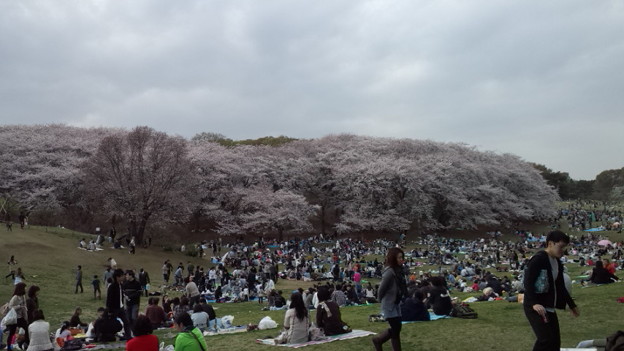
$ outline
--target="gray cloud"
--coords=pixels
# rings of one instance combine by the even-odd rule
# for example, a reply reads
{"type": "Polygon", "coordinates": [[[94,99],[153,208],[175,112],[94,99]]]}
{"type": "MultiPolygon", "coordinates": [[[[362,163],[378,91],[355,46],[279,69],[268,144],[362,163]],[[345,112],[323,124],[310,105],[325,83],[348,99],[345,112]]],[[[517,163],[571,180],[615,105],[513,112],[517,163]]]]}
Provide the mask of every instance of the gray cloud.
{"type": "Polygon", "coordinates": [[[570,173],[574,179],[591,179],[602,170],[624,166],[616,153],[624,147],[621,91],[624,75],[620,67],[624,59],[624,4],[617,2],[554,1],[509,3],[441,1],[341,1],[323,2],[285,1],[141,1],[123,2],[89,1],[13,1],[0,3],[0,124],[66,123],[71,125],[130,127],[141,124],[188,137],[202,131],[216,131],[233,138],[252,138],[282,134],[295,137],[314,137],[343,132],[371,135],[465,142],[486,150],[514,153],[527,160],[570,173]]]}

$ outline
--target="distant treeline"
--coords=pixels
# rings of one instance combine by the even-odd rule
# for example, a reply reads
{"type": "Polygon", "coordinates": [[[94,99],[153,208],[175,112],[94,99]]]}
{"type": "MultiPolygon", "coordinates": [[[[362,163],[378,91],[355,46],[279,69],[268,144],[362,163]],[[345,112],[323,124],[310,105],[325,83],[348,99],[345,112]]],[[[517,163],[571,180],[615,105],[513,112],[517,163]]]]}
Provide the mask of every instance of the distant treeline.
{"type": "Polygon", "coordinates": [[[610,201],[617,202],[624,201],[624,168],[603,171],[593,180],[575,180],[571,178],[567,172],[554,171],[541,164],[532,164],[540,173],[547,183],[556,189],[560,197],[564,200],[573,200],[578,199],[589,200],[610,201]]]}

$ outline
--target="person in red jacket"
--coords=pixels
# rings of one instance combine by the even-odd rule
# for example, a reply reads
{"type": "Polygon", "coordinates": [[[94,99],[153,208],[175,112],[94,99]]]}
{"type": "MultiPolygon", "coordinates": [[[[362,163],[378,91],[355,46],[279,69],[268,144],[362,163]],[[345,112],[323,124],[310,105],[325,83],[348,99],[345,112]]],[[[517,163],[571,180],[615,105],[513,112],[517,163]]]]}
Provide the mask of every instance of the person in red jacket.
{"type": "Polygon", "coordinates": [[[153,330],[150,321],[146,316],[141,314],[137,318],[134,325],[133,330],[134,337],[126,342],[126,351],[159,351],[159,341],[156,335],[152,334],[153,330]]]}

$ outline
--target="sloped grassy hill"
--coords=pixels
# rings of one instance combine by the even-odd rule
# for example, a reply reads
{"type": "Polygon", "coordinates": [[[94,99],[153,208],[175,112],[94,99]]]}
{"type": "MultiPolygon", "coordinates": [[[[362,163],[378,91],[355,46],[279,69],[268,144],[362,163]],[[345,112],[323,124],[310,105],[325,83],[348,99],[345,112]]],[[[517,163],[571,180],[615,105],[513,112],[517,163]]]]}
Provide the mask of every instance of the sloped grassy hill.
{"type": "MultiPolygon", "coordinates": [[[[87,235],[60,228],[32,227],[22,231],[14,226],[12,233],[0,226],[0,257],[4,265],[11,255],[15,256],[26,275],[27,285],[37,284],[41,287],[40,304],[53,328],[57,328],[61,321],[68,320],[77,305],[83,308],[83,321],[93,320],[97,308],[104,305],[104,300],[94,300],[90,283],[93,275],[98,274],[101,278],[107,259],[112,256],[123,269],[135,269],[144,268],[149,272],[154,286],[158,287],[163,282],[160,269],[165,259],[170,259],[173,264],[190,261],[208,267],[208,261],[153,247],[149,249],[137,249],[136,255],[131,255],[125,250],[106,249],[95,253],[77,249],[78,241],[87,235]],[[74,294],[74,277],[76,267],[79,263],[83,268],[85,293],[74,294]]],[[[402,335],[404,350],[531,350],[534,337],[519,304],[502,301],[471,304],[479,314],[479,318],[475,320],[450,319],[404,325],[402,335]]],[[[579,285],[574,286],[573,291],[581,310],[581,318],[574,319],[566,312],[559,312],[564,347],[574,347],[580,340],[604,337],[622,328],[621,317],[624,313],[624,304],[616,303],[616,298],[624,295],[624,284],[618,283],[608,286],[583,288],[579,285]]],[[[210,350],[268,350],[270,346],[255,344],[254,339],[278,335],[278,329],[212,337],[206,337],[210,350]]],[[[283,320],[284,311],[261,311],[261,306],[256,302],[216,305],[218,316],[233,315],[235,324],[258,323],[263,316],[270,316],[280,324],[283,320]]],[[[388,326],[384,323],[368,323],[368,315],[379,312],[379,305],[342,308],[343,319],[355,329],[380,331],[388,326]]],[[[337,348],[345,350],[368,350],[372,347],[370,337],[306,347],[309,351],[337,348]]],[[[0,276],[0,302],[8,301],[12,292],[11,278],[2,281],[0,276]]],[[[293,281],[280,281],[277,286],[288,296],[291,290],[300,286],[305,288],[309,284],[293,281]]],[[[168,344],[172,343],[173,331],[157,331],[159,338],[168,344]]],[[[573,279],[584,270],[574,265],[568,265],[573,279]]],[[[462,299],[476,294],[454,294],[462,299]]],[[[615,240],[621,240],[621,234],[610,233],[615,240]]],[[[142,306],[146,306],[146,299],[141,299],[142,306]]],[[[313,320],[315,313],[311,312],[313,320]]]]}

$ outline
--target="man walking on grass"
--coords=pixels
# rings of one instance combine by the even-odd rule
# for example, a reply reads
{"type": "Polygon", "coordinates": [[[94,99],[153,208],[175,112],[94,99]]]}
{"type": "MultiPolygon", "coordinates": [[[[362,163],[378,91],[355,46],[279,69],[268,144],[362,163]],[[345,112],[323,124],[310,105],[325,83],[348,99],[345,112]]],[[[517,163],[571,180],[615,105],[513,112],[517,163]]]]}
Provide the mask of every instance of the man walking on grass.
{"type": "Polygon", "coordinates": [[[579,315],[579,310],[565,287],[563,275],[563,266],[559,259],[564,255],[564,250],[570,241],[569,236],[560,231],[553,231],[548,234],[546,241],[547,248],[536,253],[529,262],[525,271],[524,282],[525,293],[524,298],[524,306],[525,314],[537,338],[533,348],[534,351],[560,351],[560,334],[558,318],[555,309],[565,309],[567,304],[575,317],[579,315]]]}
{"type": "Polygon", "coordinates": [[[122,320],[124,328],[124,337],[121,339],[128,340],[132,337],[130,324],[127,318],[126,312],[124,308],[124,295],[122,289],[125,277],[123,270],[119,269],[114,269],[112,281],[107,290],[106,306],[111,316],[117,317],[122,320]]]}
{"type": "Polygon", "coordinates": [[[124,295],[125,295],[127,317],[131,327],[133,327],[136,320],[138,316],[138,312],[140,303],[140,298],[142,294],[142,289],[140,283],[136,279],[135,272],[131,270],[127,270],[125,274],[125,281],[122,286],[124,295]]]}

